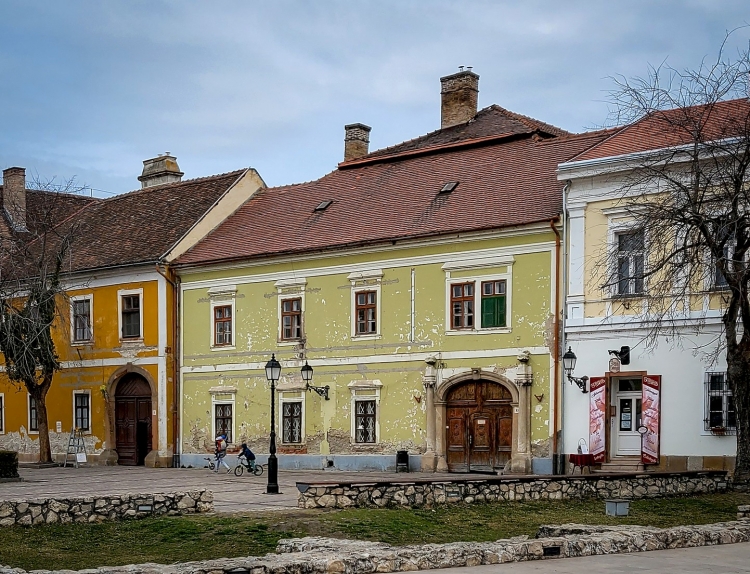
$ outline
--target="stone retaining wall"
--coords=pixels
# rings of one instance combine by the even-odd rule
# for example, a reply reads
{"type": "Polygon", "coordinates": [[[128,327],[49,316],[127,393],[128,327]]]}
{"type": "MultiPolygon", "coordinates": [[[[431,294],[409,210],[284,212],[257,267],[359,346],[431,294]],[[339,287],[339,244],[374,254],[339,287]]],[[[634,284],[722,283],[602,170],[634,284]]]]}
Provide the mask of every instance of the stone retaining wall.
{"type": "Polygon", "coordinates": [[[737,516],[738,520],[746,519],[750,519],[750,505],[740,505],[742,506],[738,506],[738,514],[737,516]]]}
{"type": "MultiPolygon", "coordinates": [[[[472,566],[534,560],[625,553],[746,542],[750,541],[750,520],[709,525],[677,527],[666,529],[632,526],[612,527],[591,527],[580,525],[549,526],[540,528],[541,533],[555,532],[556,536],[533,539],[523,536],[494,542],[474,543],[461,542],[446,544],[432,544],[397,547],[375,542],[353,541],[312,537],[279,541],[276,554],[257,557],[224,559],[168,565],[146,564],[85,570],[86,574],[321,574],[348,574],[401,572],[428,569],[472,566]]],[[[0,566],[0,574],[26,574],[24,570],[0,566]]]]}
{"type": "Polygon", "coordinates": [[[152,494],[130,494],[92,497],[0,501],[0,526],[29,526],[46,523],[98,522],[141,518],[153,516],[209,512],[213,510],[213,493],[205,489],[183,492],[152,494]]]}
{"type": "Polygon", "coordinates": [[[482,480],[469,479],[446,482],[436,482],[425,480],[410,482],[366,483],[297,483],[299,494],[298,507],[305,508],[390,507],[394,506],[429,507],[437,504],[506,501],[550,500],[597,498],[601,499],[618,498],[634,499],[653,498],[702,493],[725,492],[729,487],[725,471],[708,472],[660,473],[634,475],[589,475],[542,477],[531,476],[514,478],[501,477],[482,480]]]}

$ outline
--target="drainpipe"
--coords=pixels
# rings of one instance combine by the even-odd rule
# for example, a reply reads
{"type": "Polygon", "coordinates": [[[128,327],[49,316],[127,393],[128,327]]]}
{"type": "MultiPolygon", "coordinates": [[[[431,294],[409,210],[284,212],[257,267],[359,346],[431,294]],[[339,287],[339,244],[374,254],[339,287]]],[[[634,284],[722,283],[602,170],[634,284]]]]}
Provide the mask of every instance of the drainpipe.
{"type": "Polygon", "coordinates": [[[556,223],[560,217],[550,220],[550,226],[555,235],[555,260],[556,278],[554,312],[553,355],[554,368],[553,401],[553,434],[552,455],[553,461],[553,474],[557,471],[559,466],[558,443],[558,422],[559,412],[563,406],[558,407],[558,397],[560,392],[559,367],[559,355],[560,305],[560,281],[561,237],[559,232],[556,227],[556,223]]]}
{"type": "MultiPolygon", "coordinates": [[[[562,190],[563,200],[563,214],[562,218],[563,232],[562,291],[562,302],[564,307],[564,311],[559,318],[561,323],[562,346],[558,348],[558,357],[566,346],[566,324],[567,312],[568,274],[568,223],[567,194],[572,183],[571,180],[567,180],[562,190]]],[[[560,389],[560,416],[559,420],[561,432],[564,424],[564,410],[563,406],[564,402],[565,386],[563,382],[560,389]]],[[[565,474],[565,464],[561,459],[558,470],[560,474],[565,474]]],[[[557,445],[558,449],[563,451],[563,456],[565,451],[564,440],[562,443],[557,445]]]]}
{"type": "Polygon", "coordinates": [[[180,390],[179,353],[179,278],[169,266],[165,265],[165,272],[162,271],[160,265],[156,264],[156,270],[172,287],[173,296],[172,305],[172,338],[171,342],[172,356],[172,368],[173,400],[172,413],[173,453],[172,466],[179,468],[180,464],[180,443],[179,439],[180,419],[180,409],[181,395],[180,390]],[[170,278],[171,275],[175,279],[170,278]]]}

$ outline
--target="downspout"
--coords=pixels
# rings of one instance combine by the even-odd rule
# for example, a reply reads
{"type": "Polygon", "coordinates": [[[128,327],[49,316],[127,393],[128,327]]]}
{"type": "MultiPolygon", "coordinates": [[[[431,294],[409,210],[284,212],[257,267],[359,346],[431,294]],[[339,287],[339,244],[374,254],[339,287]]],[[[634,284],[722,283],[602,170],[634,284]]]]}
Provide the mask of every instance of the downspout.
{"type": "MultiPolygon", "coordinates": [[[[567,197],[572,181],[567,179],[562,191],[563,197],[563,219],[562,217],[563,231],[562,292],[562,302],[564,306],[564,311],[560,315],[562,344],[558,351],[558,356],[565,349],[566,343],[567,296],[569,287],[568,282],[568,268],[569,264],[568,259],[568,245],[569,241],[568,236],[568,220],[567,197]]],[[[559,417],[561,432],[564,424],[564,402],[565,386],[563,382],[560,389],[560,405],[561,405],[559,417]]],[[[560,474],[565,474],[565,463],[560,459],[558,467],[560,474]]],[[[565,447],[564,442],[557,445],[559,450],[563,451],[563,458],[565,447]]]]}
{"type": "Polygon", "coordinates": [[[179,353],[179,279],[169,267],[165,265],[166,273],[162,271],[158,263],[155,270],[172,286],[173,297],[172,298],[172,336],[171,344],[172,356],[172,372],[173,394],[172,417],[173,448],[172,467],[180,467],[180,443],[179,439],[180,417],[180,403],[181,399],[180,392],[179,353]],[[170,278],[169,275],[173,275],[174,279],[170,278]]]}
{"type": "Polygon", "coordinates": [[[561,238],[560,234],[555,225],[559,217],[550,220],[550,226],[555,235],[555,289],[553,347],[553,359],[554,367],[553,386],[554,390],[553,397],[553,441],[552,448],[553,474],[559,465],[558,460],[558,418],[560,409],[558,406],[560,389],[559,372],[559,340],[560,318],[560,280],[561,238]]]}

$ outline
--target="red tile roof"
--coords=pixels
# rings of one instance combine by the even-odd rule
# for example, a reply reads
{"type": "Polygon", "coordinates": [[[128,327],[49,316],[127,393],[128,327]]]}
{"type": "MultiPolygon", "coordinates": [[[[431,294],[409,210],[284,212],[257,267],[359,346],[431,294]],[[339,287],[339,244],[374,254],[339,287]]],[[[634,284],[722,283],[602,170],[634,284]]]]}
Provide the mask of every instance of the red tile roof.
{"type": "MultiPolygon", "coordinates": [[[[517,226],[550,220],[560,214],[562,200],[561,185],[556,179],[556,166],[601,140],[606,134],[599,133],[546,138],[550,134],[516,128],[518,132],[496,138],[489,136],[490,128],[477,126],[473,134],[480,137],[465,140],[461,146],[444,148],[438,153],[413,154],[414,146],[389,148],[382,161],[370,161],[357,165],[346,165],[316,181],[261,190],[200,243],[178,259],[177,265],[191,265],[357,246],[372,243],[517,226]],[[444,183],[459,181],[455,190],[446,194],[438,194],[444,183]],[[314,208],[327,199],[333,202],[325,209],[317,212],[314,208]],[[402,152],[398,158],[393,150],[397,148],[402,152]]],[[[484,117],[493,123],[499,117],[491,107],[487,114],[477,114],[477,124],[484,117]]],[[[435,145],[436,137],[419,140],[435,145]]],[[[507,126],[495,124],[493,129],[507,130],[507,126]]]]}
{"type": "Polygon", "coordinates": [[[570,161],[581,161],[611,157],[681,145],[695,141],[693,133],[699,134],[698,141],[705,142],[750,133],[750,100],[744,98],[719,102],[712,105],[703,105],[655,112],[627,126],[617,129],[608,139],[576,156],[570,161]]]}
{"type": "MultiPolygon", "coordinates": [[[[29,190],[27,194],[27,223],[30,228],[45,210],[33,207],[44,202],[56,201],[52,219],[57,222],[56,233],[47,236],[48,241],[56,241],[55,235],[64,237],[69,229],[76,227],[65,271],[76,272],[154,262],[158,261],[240,177],[246,170],[239,170],[224,174],[150,187],[105,199],[94,199],[78,196],[69,196],[29,190]]],[[[35,233],[30,233],[29,238],[33,249],[35,233]]]]}

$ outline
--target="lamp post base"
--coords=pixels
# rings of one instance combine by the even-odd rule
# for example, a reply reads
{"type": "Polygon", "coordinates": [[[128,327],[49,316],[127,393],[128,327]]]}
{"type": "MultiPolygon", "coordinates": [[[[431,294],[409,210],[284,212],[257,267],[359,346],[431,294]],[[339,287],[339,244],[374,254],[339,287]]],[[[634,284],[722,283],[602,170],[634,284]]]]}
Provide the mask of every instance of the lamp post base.
{"type": "Polygon", "coordinates": [[[268,480],[266,494],[279,494],[278,475],[278,462],[277,458],[275,454],[271,454],[268,459],[268,480]]]}

